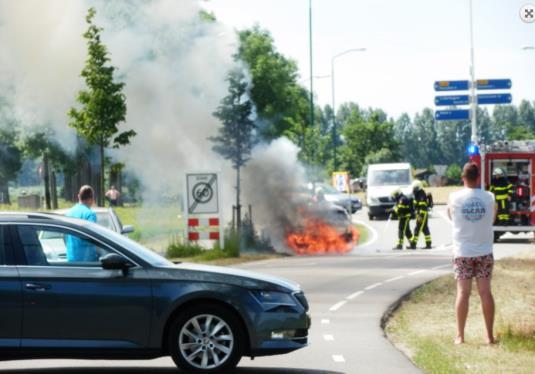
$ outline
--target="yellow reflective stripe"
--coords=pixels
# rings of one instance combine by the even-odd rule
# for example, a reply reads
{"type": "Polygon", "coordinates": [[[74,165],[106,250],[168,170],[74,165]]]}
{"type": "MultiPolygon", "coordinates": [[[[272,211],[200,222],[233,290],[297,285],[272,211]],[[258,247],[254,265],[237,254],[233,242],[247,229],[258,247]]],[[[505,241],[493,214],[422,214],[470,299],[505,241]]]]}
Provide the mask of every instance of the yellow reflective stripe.
{"type": "Polygon", "coordinates": [[[497,191],[504,191],[512,188],[512,185],[504,187],[495,187],[493,188],[497,191]]]}
{"type": "Polygon", "coordinates": [[[503,195],[498,195],[494,196],[496,197],[496,200],[503,200],[508,199],[509,195],[507,194],[503,195]]]}

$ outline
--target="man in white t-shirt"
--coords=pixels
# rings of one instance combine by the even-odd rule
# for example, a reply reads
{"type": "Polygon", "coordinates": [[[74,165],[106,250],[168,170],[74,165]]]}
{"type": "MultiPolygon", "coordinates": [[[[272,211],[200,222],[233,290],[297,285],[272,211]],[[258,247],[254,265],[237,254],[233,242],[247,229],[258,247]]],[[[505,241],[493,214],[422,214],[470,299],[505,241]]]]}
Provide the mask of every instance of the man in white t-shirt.
{"type": "Polygon", "coordinates": [[[479,189],[479,167],[473,163],[468,163],[464,165],[462,176],[465,188],[449,195],[448,213],[453,225],[453,237],[454,271],[457,282],[456,312],[457,324],[457,336],[455,340],[456,344],[464,343],[464,331],[467,319],[472,282],[472,278],[476,277],[476,282],[481,300],[487,335],[486,340],[490,345],[495,342],[493,330],[495,307],[490,285],[494,261],[493,256],[493,224],[496,214],[496,206],[493,194],[489,192],[479,189]]]}

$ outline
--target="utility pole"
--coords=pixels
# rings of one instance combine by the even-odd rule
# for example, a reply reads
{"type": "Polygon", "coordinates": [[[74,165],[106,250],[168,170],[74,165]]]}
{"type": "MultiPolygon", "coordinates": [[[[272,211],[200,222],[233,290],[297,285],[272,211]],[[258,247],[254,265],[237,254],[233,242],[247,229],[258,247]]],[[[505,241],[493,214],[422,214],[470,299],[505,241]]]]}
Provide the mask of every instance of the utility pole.
{"type": "MultiPolygon", "coordinates": [[[[312,0],[309,0],[309,50],[310,56],[309,54],[310,74],[310,125],[313,129],[315,123],[314,106],[314,102],[313,79],[313,55],[312,32],[312,0]]],[[[313,151],[315,154],[315,147],[313,147],[313,151]]]]}

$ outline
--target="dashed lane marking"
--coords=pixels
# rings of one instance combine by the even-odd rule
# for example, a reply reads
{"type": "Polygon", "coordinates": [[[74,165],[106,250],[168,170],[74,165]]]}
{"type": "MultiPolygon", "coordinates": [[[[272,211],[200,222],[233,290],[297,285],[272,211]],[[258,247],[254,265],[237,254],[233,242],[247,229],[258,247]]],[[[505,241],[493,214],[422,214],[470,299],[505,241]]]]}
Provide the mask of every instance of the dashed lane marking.
{"type": "Polygon", "coordinates": [[[364,288],[366,290],[370,290],[380,286],[384,283],[381,282],[377,282],[379,283],[376,283],[364,288]]]}
{"type": "Polygon", "coordinates": [[[323,337],[325,341],[334,341],[334,336],[330,334],[324,334],[323,337]]]}
{"type": "Polygon", "coordinates": [[[321,324],[325,324],[326,325],[330,324],[330,320],[328,319],[321,319],[321,324]]]}
{"type": "Polygon", "coordinates": [[[361,295],[365,292],[361,290],[362,291],[358,291],[346,297],[346,300],[352,300],[361,295]]]}
{"type": "Polygon", "coordinates": [[[387,283],[403,279],[406,276],[401,275],[399,276],[398,276],[385,280],[384,283],[387,283]]]}
{"type": "Polygon", "coordinates": [[[332,355],[332,358],[334,362],[341,363],[345,363],[345,360],[343,356],[341,355],[332,355]]]}
{"type": "Polygon", "coordinates": [[[412,276],[423,273],[427,271],[427,269],[424,269],[416,271],[406,274],[409,276],[412,276]]]}
{"type": "Polygon", "coordinates": [[[431,270],[438,270],[444,268],[452,266],[449,264],[446,264],[437,266],[431,268],[431,270]]]}
{"type": "Polygon", "coordinates": [[[347,302],[348,301],[344,300],[333,305],[329,310],[329,311],[334,312],[336,311],[346,304],[347,302]]]}

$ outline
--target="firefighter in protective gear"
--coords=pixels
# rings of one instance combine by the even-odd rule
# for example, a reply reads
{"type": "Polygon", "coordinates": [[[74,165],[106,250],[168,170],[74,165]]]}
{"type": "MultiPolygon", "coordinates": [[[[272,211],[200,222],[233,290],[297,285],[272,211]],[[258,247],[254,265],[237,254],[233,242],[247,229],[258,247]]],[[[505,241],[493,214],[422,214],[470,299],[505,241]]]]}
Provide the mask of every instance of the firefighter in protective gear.
{"type": "Polygon", "coordinates": [[[413,202],[416,215],[416,224],[414,230],[414,234],[411,240],[411,249],[416,249],[420,233],[423,233],[425,241],[425,249],[430,249],[432,244],[431,239],[431,234],[428,225],[429,211],[433,204],[432,195],[425,192],[421,181],[415,180],[412,185],[414,197],[413,202]]]}
{"type": "Polygon", "coordinates": [[[412,211],[412,201],[402,193],[401,189],[397,189],[392,192],[392,196],[396,203],[392,211],[397,215],[399,223],[398,224],[398,240],[396,245],[393,249],[399,250],[403,249],[404,235],[410,243],[412,236],[410,226],[410,222],[412,211]]]}
{"type": "Polygon", "coordinates": [[[502,168],[495,168],[493,172],[493,178],[491,182],[490,190],[495,196],[497,207],[496,225],[500,225],[505,226],[509,224],[510,218],[510,201],[512,197],[513,191],[513,186],[508,181],[502,168]]]}

